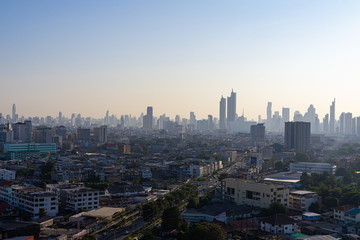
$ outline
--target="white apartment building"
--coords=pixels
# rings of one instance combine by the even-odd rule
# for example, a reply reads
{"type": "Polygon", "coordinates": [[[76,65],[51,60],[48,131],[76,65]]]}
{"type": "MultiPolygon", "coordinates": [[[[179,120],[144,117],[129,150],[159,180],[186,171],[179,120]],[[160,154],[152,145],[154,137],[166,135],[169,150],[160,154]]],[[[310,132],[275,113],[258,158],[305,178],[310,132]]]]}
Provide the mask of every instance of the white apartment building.
{"type": "Polygon", "coordinates": [[[263,208],[269,208],[270,204],[276,201],[281,202],[284,206],[288,207],[289,189],[282,185],[261,183],[257,182],[249,181],[245,181],[241,179],[231,178],[227,178],[222,181],[221,185],[222,195],[222,199],[227,200],[234,202],[239,205],[247,204],[248,205],[263,208]]]}
{"type": "Polygon", "coordinates": [[[85,187],[83,184],[60,184],[58,185],[48,185],[47,187],[55,192],[58,196],[61,205],[64,209],[69,210],[76,212],[80,211],[82,209],[91,210],[99,208],[99,191],[97,190],[85,187]]]}
{"type": "Polygon", "coordinates": [[[334,164],[324,163],[303,162],[297,162],[299,163],[290,163],[290,172],[299,172],[316,173],[321,174],[325,172],[328,172],[335,175],[336,167],[334,164]]]}
{"type": "Polygon", "coordinates": [[[42,214],[50,216],[56,216],[58,212],[58,200],[57,195],[53,192],[47,192],[42,189],[28,186],[15,185],[11,182],[2,182],[0,185],[0,200],[7,202],[10,205],[18,208],[30,214],[33,219],[39,218],[42,214]]]}
{"type": "Polygon", "coordinates": [[[15,180],[16,175],[16,171],[13,171],[5,169],[0,169],[0,179],[5,180],[15,180]]]}
{"type": "Polygon", "coordinates": [[[278,214],[271,216],[264,219],[260,221],[260,229],[275,235],[286,235],[296,233],[298,228],[294,220],[290,218],[283,214],[278,214]]]}
{"type": "Polygon", "coordinates": [[[356,206],[354,205],[345,205],[341,206],[334,208],[334,219],[340,221],[344,221],[345,213],[346,212],[352,209],[356,208],[356,206]]]}
{"type": "Polygon", "coordinates": [[[297,190],[298,191],[294,191],[290,192],[289,197],[289,208],[300,211],[307,212],[309,211],[309,208],[312,203],[314,203],[318,202],[319,198],[317,194],[314,192],[309,191],[297,190]]]}

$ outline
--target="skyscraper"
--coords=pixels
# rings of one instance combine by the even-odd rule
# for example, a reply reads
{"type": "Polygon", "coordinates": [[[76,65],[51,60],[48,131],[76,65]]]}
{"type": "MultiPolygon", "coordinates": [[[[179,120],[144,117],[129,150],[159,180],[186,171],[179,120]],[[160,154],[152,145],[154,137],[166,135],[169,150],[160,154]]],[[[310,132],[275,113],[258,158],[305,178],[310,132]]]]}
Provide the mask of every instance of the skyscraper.
{"type": "Polygon", "coordinates": [[[261,124],[253,125],[252,125],[250,129],[251,135],[252,146],[257,147],[255,146],[264,147],[265,145],[265,128],[264,124],[260,123],[261,124]]]}
{"type": "Polygon", "coordinates": [[[330,107],[330,119],[329,123],[330,133],[333,134],[335,133],[335,98],[334,101],[333,101],[331,106],[330,107]]]}
{"type": "Polygon", "coordinates": [[[143,118],[143,128],[147,130],[151,130],[153,127],[153,109],[150,105],[148,108],[147,106],[147,113],[143,118]]]}
{"type": "Polygon", "coordinates": [[[15,104],[13,104],[12,109],[12,122],[16,122],[17,121],[16,116],[16,108],[15,104]]]}
{"type": "Polygon", "coordinates": [[[323,119],[323,132],[325,133],[329,133],[329,114],[326,114],[324,118],[323,119]]]}
{"type": "Polygon", "coordinates": [[[220,121],[219,124],[219,128],[222,129],[226,129],[226,120],[225,122],[226,118],[226,100],[222,95],[220,102],[220,106],[219,121],[220,121]]]}
{"type": "Polygon", "coordinates": [[[290,119],[290,109],[288,108],[282,108],[282,116],[283,122],[288,122],[290,119]]]}
{"type": "Polygon", "coordinates": [[[310,134],[311,124],[308,122],[286,122],[285,125],[285,149],[287,150],[291,150],[297,152],[306,152],[310,151],[310,142],[311,132],[310,134]]]}
{"type": "Polygon", "coordinates": [[[234,122],[236,117],[236,93],[232,91],[230,97],[227,98],[227,121],[230,122],[234,122]]]}
{"type": "Polygon", "coordinates": [[[267,109],[267,122],[270,123],[272,116],[272,102],[268,102],[267,109]]]}

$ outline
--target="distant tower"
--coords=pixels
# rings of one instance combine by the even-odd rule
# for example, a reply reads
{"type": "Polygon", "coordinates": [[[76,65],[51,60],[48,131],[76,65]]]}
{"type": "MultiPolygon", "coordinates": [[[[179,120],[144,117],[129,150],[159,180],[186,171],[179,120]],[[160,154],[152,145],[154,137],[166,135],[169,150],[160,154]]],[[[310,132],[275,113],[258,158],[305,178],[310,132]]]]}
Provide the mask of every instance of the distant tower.
{"type": "Polygon", "coordinates": [[[147,113],[143,118],[143,128],[147,130],[151,130],[153,127],[153,109],[150,105],[148,108],[147,106],[147,113]]]}
{"type": "Polygon", "coordinates": [[[17,121],[16,116],[16,106],[17,105],[13,104],[12,109],[12,121],[15,122],[17,121]]]}
{"type": "Polygon", "coordinates": [[[230,97],[227,98],[227,121],[230,122],[234,122],[236,117],[236,93],[232,91],[230,97]]]}
{"type": "Polygon", "coordinates": [[[267,120],[269,124],[272,118],[272,102],[268,102],[267,109],[267,120]]]}
{"type": "Polygon", "coordinates": [[[288,122],[290,119],[290,109],[288,108],[282,108],[282,116],[283,122],[288,122]]]}
{"type": "Polygon", "coordinates": [[[329,123],[330,133],[333,134],[335,133],[335,98],[334,101],[333,101],[331,106],[330,107],[330,119],[329,123]]]}
{"type": "Polygon", "coordinates": [[[292,150],[296,152],[309,152],[311,147],[310,143],[311,133],[311,126],[310,122],[286,122],[285,125],[285,149],[290,150],[292,150]]]}
{"type": "Polygon", "coordinates": [[[325,133],[329,133],[329,114],[326,114],[323,120],[323,132],[325,133]]]}
{"type": "Polygon", "coordinates": [[[252,146],[254,147],[258,146],[260,147],[264,147],[265,145],[265,127],[263,123],[260,123],[256,125],[252,125],[250,129],[251,137],[252,146]]]}
{"type": "Polygon", "coordinates": [[[220,120],[219,124],[219,128],[222,129],[226,129],[226,100],[222,95],[220,102],[220,107],[219,122],[220,120]]]}

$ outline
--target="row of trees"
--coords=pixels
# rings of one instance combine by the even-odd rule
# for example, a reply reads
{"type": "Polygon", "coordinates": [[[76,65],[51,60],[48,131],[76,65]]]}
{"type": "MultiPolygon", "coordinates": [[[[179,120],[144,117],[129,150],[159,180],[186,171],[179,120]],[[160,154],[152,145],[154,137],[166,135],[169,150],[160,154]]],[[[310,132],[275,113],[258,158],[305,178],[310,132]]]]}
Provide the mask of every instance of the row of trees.
{"type": "Polygon", "coordinates": [[[322,203],[328,207],[335,207],[340,205],[349,204],[360,205],[360,178],[353,169],[337,168],[335,176],[327,172],[321,174],[313,173],[311,174],[303,173],[300,180],[301,184],[306,188],[317,193],[322,199],[322,203]]]}
{"type": "Polygon", "coordinates": [[[198,195],[198,191],[196,186],[189,184],[183,186],[179,189],[173,191],[165,196],[165,197],[157,199],[156,201],[149,202],[143,205],[142,210],[144,220],[150,220],[153,218],[161,216],[162,212],[166,209],[170,207],[179,206],[184,202],[189,200],[191,198],[196,198],[198,195]]]}

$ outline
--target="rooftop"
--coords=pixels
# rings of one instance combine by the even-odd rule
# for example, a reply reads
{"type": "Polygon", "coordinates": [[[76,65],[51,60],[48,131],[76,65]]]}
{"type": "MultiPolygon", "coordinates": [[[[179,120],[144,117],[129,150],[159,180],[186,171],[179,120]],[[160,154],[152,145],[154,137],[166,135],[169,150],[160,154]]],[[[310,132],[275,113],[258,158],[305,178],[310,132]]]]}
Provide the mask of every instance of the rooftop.
{"type": "Polygon", "coordinates": [[[354,208],[348,211],[346,211],[346,214],[353,215],[355,215],[360,214],[360,209],[358,208],[354,208]]]}
{"type": "Polygon", "coordinates": [[[275,225],[279,225],[294,224],[295,222],[294,220],[287,216],[283,214],[276,214],[269,217],[263,219],[262,222],[264,222],[275,225]]]}

